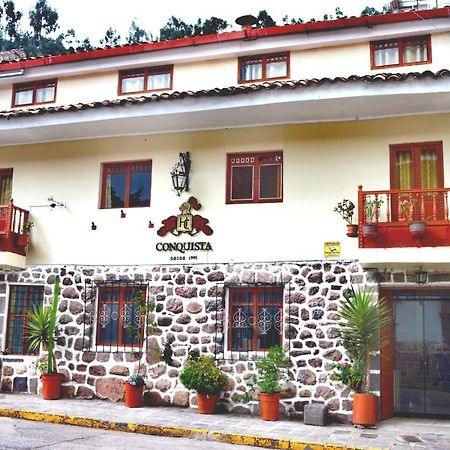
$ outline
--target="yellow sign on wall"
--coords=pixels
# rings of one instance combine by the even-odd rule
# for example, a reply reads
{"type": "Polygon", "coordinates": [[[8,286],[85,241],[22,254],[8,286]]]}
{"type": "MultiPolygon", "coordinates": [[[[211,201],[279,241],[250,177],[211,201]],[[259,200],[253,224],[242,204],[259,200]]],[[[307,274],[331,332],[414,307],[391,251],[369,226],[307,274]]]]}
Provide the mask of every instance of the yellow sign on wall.
{"type": "Polygon", "coordinates": [[[324,257],[327,258],[340,258],[341,254],[341,246],[340,242],[325,242],[324,245],[324,257]]]}

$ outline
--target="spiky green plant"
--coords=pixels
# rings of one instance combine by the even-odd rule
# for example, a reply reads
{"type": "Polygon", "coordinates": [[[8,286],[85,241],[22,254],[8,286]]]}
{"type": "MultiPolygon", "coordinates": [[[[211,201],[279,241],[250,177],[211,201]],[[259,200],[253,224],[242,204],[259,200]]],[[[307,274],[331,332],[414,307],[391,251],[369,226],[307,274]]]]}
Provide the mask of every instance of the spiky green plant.
{"type": "Polygon", "coordinates": [[[352,294],[342,302],[339,309],[339,313],[342,319],[339,323],[337,329],[342,339],[342,343],[349,357],[357,367],[359,367],[363,375],[361,386],[361,392],[368,393],[370,389],[370,353],[385,344],[380,338],[380,329],[390,321],[390,312],[383,298],[377,300],[375,295],[372,289],[365,287],[360,289],[352,289],[352,294]]]}
{"type": "Polygon", "coordinates": [[[49,306],[45,306],[42,304],[38,306],[34,306],[28,313],[28,331],[29,349],[38,349],[42,346],[47,349],[47,373],[52,373],[56,372],[56,365],[54,355],[54,346],[56,339],[55,335],[56,327],[56,322],[58,303],[60,288],[60,279],[57,275],[55,282],[52,304],[49,306]]]}

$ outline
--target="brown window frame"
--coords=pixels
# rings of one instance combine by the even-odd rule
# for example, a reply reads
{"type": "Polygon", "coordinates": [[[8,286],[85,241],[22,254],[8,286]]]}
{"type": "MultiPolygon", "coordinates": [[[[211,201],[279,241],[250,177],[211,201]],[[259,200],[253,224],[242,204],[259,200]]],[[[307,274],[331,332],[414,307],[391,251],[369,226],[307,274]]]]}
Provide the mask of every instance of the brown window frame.
{"type": "MultiPolygon", "coordinates": [[[[138,309],[134,306],[133,298],[126,300],[126,295],[133,292],[133,297],[138,290],[144,292],[144,302],[147,302],[147,295],[146,288],[142,286],[116,285],[105,286],[98,287],[98,306],[96,324],[96,346],[110,348],[116,347],[131,348],[141,348],[143,344],[146,318],[142,311],[137,310],[140,317],[139,332],[139,337],[134,337],[123,325],[127,312],[124,307],[127,305],[132,305],[134,310],[138,309]],[[117,328],[117,341],[105,341],[101,335],[101,321],[104,317],[101,312],[103,304],[118,304],[118,316],[114,324],[117,328]],[[111,294],[118,293],[118,301],[112,300],[106,302],[103,296],[106,292],[111,294]],[[126,342],[128,337],[132,342],[126,342]]],[[[111,318],[113,313],[111,311],[111,318]]]]}
{"type": "Polygon", "coordinates": [[[232,153],[227,154],[226,196],[226,204],[259,203],[266,203],[283,202],[283,151],[268,151],[266,152],[254,152],[232,153]],[[265,161],[261,161],[262,158],[266,159],[279,159],[274,161],[270,161],[268,162],[278,164],[281,166],[280,185],[280,198],[260,198],[260,167],[263,166],[265,161]],[[252,199],[232,199],[232,171],[233,167],[241,167],[244,166],[252,166],[253,168],[252,184],[253,190],[253,195],[252,199]]]}
{"type": "Polygon", "coordinates": [[[12,99],[11,103],[12,107],[21,107],[28,106],[45,104],[54,103],[56,99],[57,91],[57,79],[53,79],[49,80],[45,80],[28,83],[24,83],[18,84],[13,85],[12,99]],[[36,102],[36,96],[37,90],[43,88],[47,88],[49,87],[54,87],[54,94],[52,100],[44,102],[36,102]],[[31,91],[33,92],[32,99],[31,103],[21,104],[16,104],[16,92],[31,91]]]}
{"type": "MultiPolygon", "coordinates": [[[[271,286],[256,286],[234,287],[229,287],[228,329],[227,340],[227,351],[267,351],[272,345],[282,345],[283,337],[283,307],[284,287],[279,285],[273,285],[271,286]],[[246,305],[242,299],[245,294],[252,294],[252,309],[253,319],[251,324],[250,317],[247,317],[252,331],[251,348],[238,348],[233,341],[233,329],[237,329],[241,327],[233,327],[236,318],[233,313],[233,306],[246,305]],[[262,305],[279,307],[279,325],[280,329],[278,330],[279,338],[278,343],[270,342],[266,348],[259,345],[259,340],[260,332],[258,319],[259,315],[258,308],[262,305]],[[269,301],[268,303],[260,302],[260,293],[269,293],[273,295],[275,300],[269,301]]],[[[276,333],[276,328],[274,328],[276,333]]]]}
{"type": "MultiPolygon", "coordinates": [[[[4,168],[0,169],[0,199],[3,197],[4,193],[2,192],[3,182],[4,178],[10,178],[11,180],[11,187],[12,189],[13,173],[13,168],[4,168]]],[[[0,206],[3,206],[7,205],[7,203],[6,203],[2,205],[0,202],[0,206]]]]}
{"type": "Polygon", "coordinates": [[[149,92],[156,92],[163,91],[172,90],[173,82],[173,65],[167,65],[165,66],[149,67],[127,70],[119,72],[118,87],[118,95],[122,96],[123,95],[135,94],[149,92]],[[162,74],[169,74],[170,79],[169,86],[161,89],[148,89],[147,84],[149,75],[159,75],[162,74]],[[144,89],[136,91],[130,91],[122,92],[122,83],[123,79],[128,78],[138,77],[143,75],[144,81],[144,89]]]}
{"type": "Polygon", "coordinates": [[[9,354],[22,355],[35,355],[39,353],[39,349],[29,350],[29,341],[27,337],[28,333],[28,322],[29,318],[28,313],[34,303],[36,306],[39,302],[31,302],[32,291],[41,290],[41,302],[44,302],[44,285],[34,285],[30,284],[26,285],[22,284],[14,284],[9,286],[8,299],[7,325],[5,335],[5,352],[9,354]],[[23,318],[23,323],[21,331],[23,352],[19,353],[14,350],[12,343],[10,333],[10,329],[12,326],[11,322],[13,317],[23,318]],[[11,295],[15,295],[14,300],[17,300],[17,292],[13,294],[15,289],[24,291],[22,300],[24,304],[21,304],[21,311],[13,312],[12,311],[13,300],[11,295]]]}
{"type": "Polygon", "coordinates": [[[101,172],[101,178],[100,209],[141,208],[146,207],[150,207],[151,203],[152,179],[152,160],[135,160],[131,161],[107,162],[102,163],[101,172]],[[150,176],[149,185],[149,200],[148,205],[142,206],[130,206],[131,182],[131,176],[135,173],[146,173],[146,170],[133,171],[131,167],[137,165],[149,165],[149,178],[150,176]],[[106,200],[106,185],[107,175],[110,173],[108,169],[116,168],[120,168],[124,167],[125,181],[124,206],[110,207],[105,206],[106,200]]]}
{"type": "Polygon", "coordinates": [[[431,35],[424,35],[422,36],[414,36],[394,39],[375,41],[370,41],[371,63],[371,69],[376,69],[393,67],[408,66],[426,64],[430,64],[432,61],[432,56],[431,35]],[[385,44],[387,43],[396,44],[393,46],[398,48],[399,56],[399,61],[397,64],[381,65],[375,65],[375,52],[377,48],[377,45],[385,44]],[[423,61],[411,62],[403,62],[404,56],[404,52],[405,44],[414,40],[418,41],[426,41],[427,49],[427,60],[423,61]]]}
{"type": "Polygon", "coordinates": [[[240,57],[238,61],[238,83],[249,83],[272,80],[286,79],[290,78],[290,52],[282,52],[280,53],[269,54],[261,55],[255,55],[240,57]],[[269,59],[273,59],[274,58],[285,58],[287,66],[286,69],[286,75],[278,77],[266,77],[266,67],[269,59]],[[260,78],[247,80],[242,78],[242,67],[252,61],[257,61],[261,59],[262,71],[262,77],[260,78]]]}

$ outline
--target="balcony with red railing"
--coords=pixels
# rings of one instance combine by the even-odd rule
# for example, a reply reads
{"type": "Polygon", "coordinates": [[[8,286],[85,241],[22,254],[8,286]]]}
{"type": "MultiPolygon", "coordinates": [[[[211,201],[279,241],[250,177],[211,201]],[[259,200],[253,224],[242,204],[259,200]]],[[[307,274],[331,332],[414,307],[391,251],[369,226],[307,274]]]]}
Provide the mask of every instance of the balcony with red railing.
{"type": "Polygon", "coordinates": [[[28,232],[27,227],[29,216],[29,211],[18,207],[13,204],[12,198],[7,205],[0,205],[0,252],[9,252],[17,254],[25,257],[28,243],[28,232]]]}
{"type": "Polygon", "coordinates": [[[359,248],[429,247],[450,246],[450,224],[448,198],[450,188],[417,189],[405,190],[387,190],[365,191],[359,186],[358,195],[359,248]]]}

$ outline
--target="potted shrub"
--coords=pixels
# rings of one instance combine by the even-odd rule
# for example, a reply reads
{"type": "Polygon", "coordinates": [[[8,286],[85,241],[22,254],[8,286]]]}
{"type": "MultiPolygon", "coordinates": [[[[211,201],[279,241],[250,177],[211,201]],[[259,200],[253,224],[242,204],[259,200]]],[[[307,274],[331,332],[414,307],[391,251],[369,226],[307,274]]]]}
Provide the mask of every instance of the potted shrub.
{"type": "Polygon", "coordinates": [[[412,237],[417,239],[421,239],[425,236],[426,226],[426,222],[419,220],[414,220],[414,209],[417,203],[417,198],[403,197],[400,201],[400,205],[402,214],[399,220],[408,221],[408,225],[410,233],[412,237]]]}
{"type": "Polygon", "coordinates": [[[334,210],[336,212],[341,215],[341,216],[347,223],[347,231],[346,235],[349,237],[358,237],[358,225],[352,223],[354,214],[355,206],[353,202],[347,199],[343,199],[343,201],[338,203],[334,210]]]}
{"type": "Polygon", "coordinates": [[[32,227],[33,228],[34,227],[34,223],[30,221],[25,221],[22,225],[20,234],[17,235],[17,245],[21,247],[25,247],[28,245],[29,241],[29,235],[32,227]]]}
{"type": "Polygon", "coordinates": [[[145,385],[144,375],[140,374],[138,370],[138,373],[132,374],[125,383],[125,403],[127,407],[132,408],[142,407],[143,397],[143,393],[145,385]]]}
{"type": "Polygon", "coordinates": [[[375,426],[377,414],[377,396],[370,393],[370,361],[371,353],[384,343],[380,341],[380,329],[390,321],[389,311],[384,304],[384,299],[377,300],[372,290],[368,288],[353,290],[351,295],[342,302],[338,311],[342,319],[337,328],[350,361],[347,365],[343,364],[334,365],[338,370],[333,374],[332,379],[339,379],[356,391],[353,401],[353,425],[375,426]]]}
{"type": "Polygon", "coordinates": [[[54,351],[57,317],[58,302],[60,290],[60,278],[56,275],[52,304],[48,306],[41,305],[33,307],[28,313],[28,332],[29,348],[32,350],[36,349],[38,350],[42,348],[47,350],[47,356],[38,360],[38,367],[41,371],[42,391],[42,397],[48,400],[52,400],[61,398],[62,385],[63,375],[57,372],[54,351]]]}
{"type": "Polygon", "coordinates": [[[374,198],[372,199],[366,198],[364,206],[365,216],[365,220],[362,227],[363,234],[366,238],[373,239],[377,237],[378,233],[377,226],[376,222],[377,222],[379,216],[380,208],[383,202],[383,199],[374,198]]]}
{"type": "Polygon", "coordinates": [[[224,389],[228,378],[222,370],[215,366],[214,358],[210,356],[201,355],[197,352],[191,351],[186,365],[181,372],[179,377],[181,382],[187,389],[197,391],[197,396],[199,413],[204,414],[211,414],[213,413],[221,391],[224,389]]]}
{"type": "MultiPolygon", "coordinates": [[[[272,421],[279,419],[281,388],[281,381],[288,381],[287,368],[289,365],[289,361],[280,346],[272,346],[264,357],[256,361],[257,374],[253,376],[253,381],[249,385],[251,391],[258,387],[259,391],[259,396],[261,407],[261,417],[263,420],[272,421]]],[[[251,398],[247,392],[244,397],[244,401],[248,402],[251,398]]]]}

